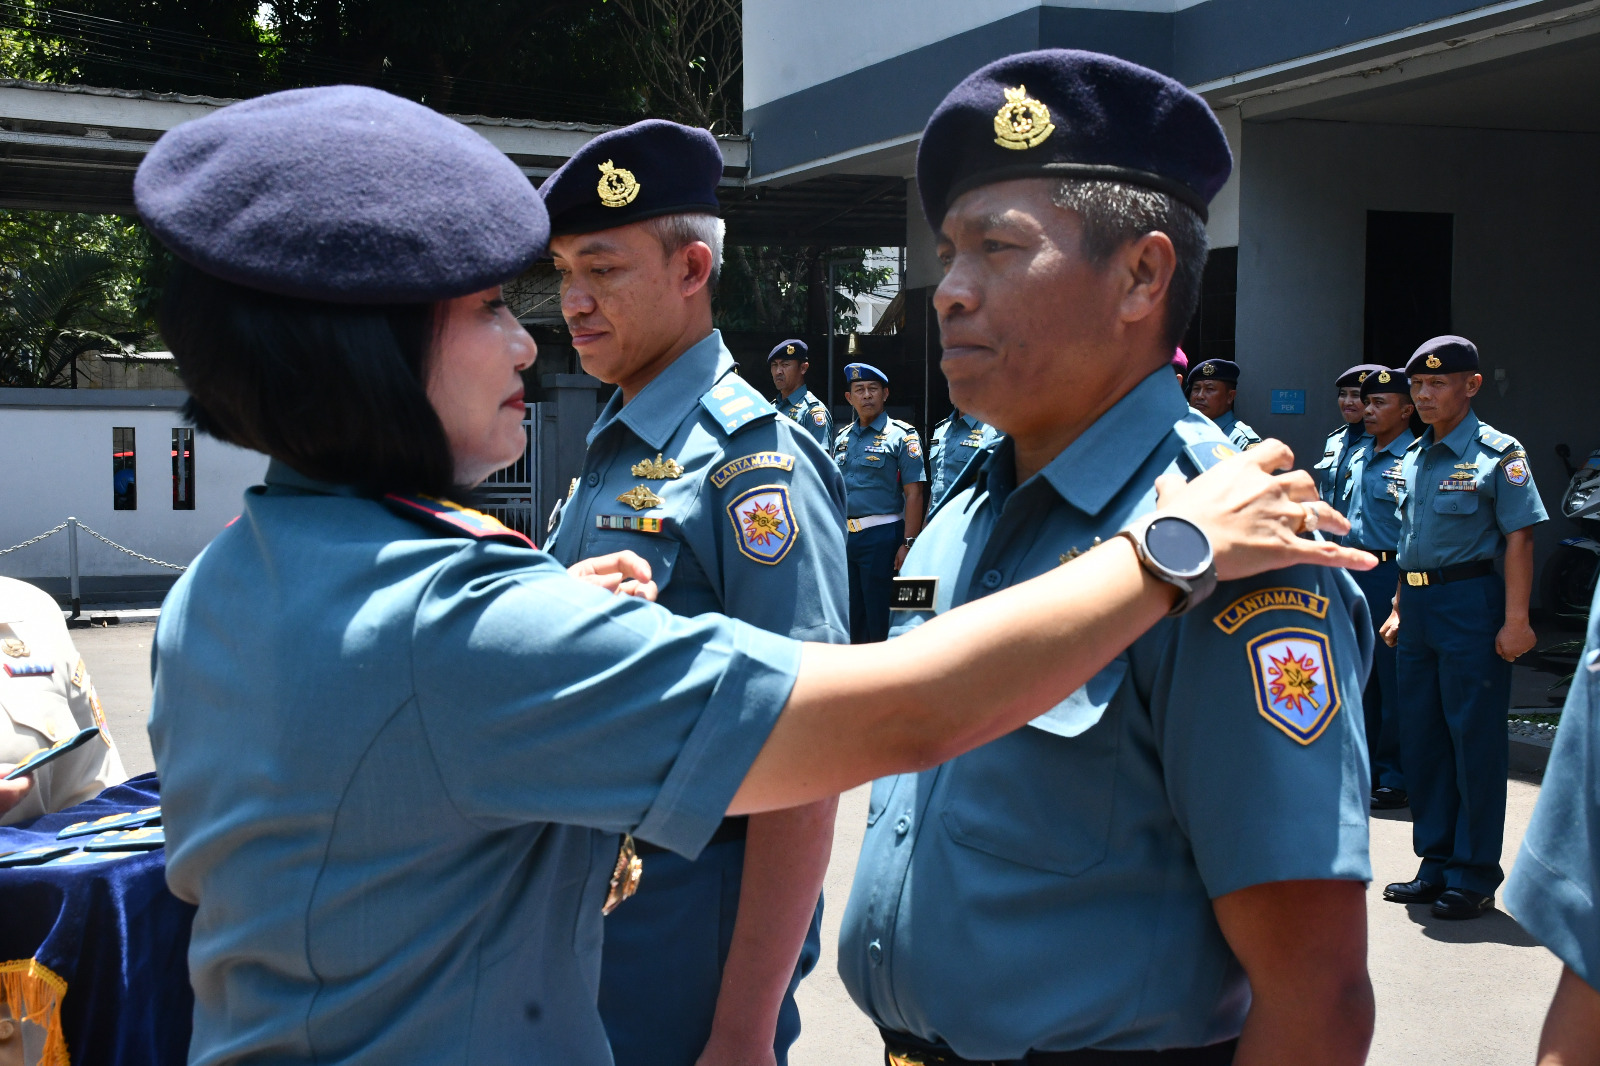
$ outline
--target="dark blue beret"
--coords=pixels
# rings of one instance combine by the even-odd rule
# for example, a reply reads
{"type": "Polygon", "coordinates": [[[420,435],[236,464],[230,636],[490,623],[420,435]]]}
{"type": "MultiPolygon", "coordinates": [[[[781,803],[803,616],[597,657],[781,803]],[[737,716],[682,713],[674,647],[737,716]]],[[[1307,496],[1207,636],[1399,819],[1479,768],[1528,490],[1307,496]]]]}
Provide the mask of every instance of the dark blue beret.
{"type": "Polygon", "coordinates": [[[1202,361],[1191,367],[1185,380],[1185,390],[1190,389],[1195,382],[1201,380],[1217,380],[1236,384],[1240,375],[1240,368],[1235,362],[1218,358],[1213,358],[1202,361]]]}
{"type": "Polygon", "coordinates": [[[887,386],[889,382],[887,376],[879,369],[869,364],[859,362],[847,364],[844,368],[844,373],[848,381],[852,383],[859,381],[877,381],[887,386]]]}
{"type": "Polygon", "coordinates": [[[1430,339],[1418,347],[1408,362],[1405,369],[1408,375],[1475,371],[1479,370],[1479,356],[1475,345],[1467,339],[1452,335],[1445,335],[1430,339]]]}
{"type": "Polygon", "coordinates": [[[1367,376],[1360,384],[1363,399],[1374,393],[1393,393],[1409,396],[1410,391],[1408,377],[1403,370],[1379,367],[1367,376]]]}
{"type": "Polygon", "coordinates": [[[985,66],[958,84],[935,110],[924,131],[917,157],[917,178],[925,217],[936,230],[953,200],[980,185],[1026,177],[1086,178],[1131,183],[1167,193],[1206,217],[1209,202],[1226,181],[1233,164],[1224,133],[1207,103],[1177,81],[1151,70],[1111,56],[1086,51],[1051,49],[1012,55],[985,66]]]}
{"type": "Polygon", "coordinates": [[[476,132],[423,106],[371,88],[335,86],[280,92],[243,101],[164,133],[140,166],[134,180],[134,202],[143,221],[174,254],[196,268],[229,282],[285,296],[355,304],[422,303],[464,295],[516,277],[542,254],[549,233],[544,207],[531,183],[507,157],[476,132]]]}
{"type": "Polygon", "coordinates": [[[541,186],[540,193],[551,218],[551,235],[597,232],[669,213],[721,213],[715,192],[723,172],[723,158],[714,137],[708,131],[658,119],[650,119],[601,134],[588,142],[541,186]]]}
{"type": "Polygon", "coordinates": [[[799,339],[788,339],[775,346],[769,354],[769,364],[774,360],[794,358],[803,362],[808,361],[808,347],[804,341],[799,339]]]}
{"type": "Polygon", "coordinates": [[[1369,374],[1390,369],[1380,364],[1359,364],[1349,368],[1339,375],[1335,383],[1337,389],[1361,386],[1369,374]]]}

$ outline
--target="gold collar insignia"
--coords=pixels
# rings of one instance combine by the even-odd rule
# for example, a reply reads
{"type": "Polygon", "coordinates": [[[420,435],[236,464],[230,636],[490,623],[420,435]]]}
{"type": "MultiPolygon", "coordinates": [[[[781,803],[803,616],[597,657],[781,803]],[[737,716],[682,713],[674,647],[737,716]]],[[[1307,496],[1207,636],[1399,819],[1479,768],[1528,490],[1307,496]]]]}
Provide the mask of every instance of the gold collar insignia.
{"type": "Polygon", "coordinates": [[[616,497],[617,501],[628,505],[637,510],[642,510],[660,506],[665,502],[645,485],[639,485],[616,497]]]}
{"type": "Polygon", "coordinates": [[[631,171],[614,166],[612,160],[599,164],[601,176],[597,188],[598,194],[603,205],[612,208],[624,207],[634,201],[640,190],[640,185],[631,171]]]}
{"type": "Polygon", "coordinates": [[[657,480],[680,479],[685,469],[674,459],[664,459],[660,452],[653,460],[645,460],[631,466],[631,472],[634,476],[657,480]]]}
{"type": "Polygon", "coordinates": [[[995,143],[1004,148],[1015,150],[1025,150],[1036,146],[1048,138],[1054,130],[1049,109],[1043,102],[1028,96],[1024,85],[1013,89],[1004,89],[1006,102],[997,112],[994,118],[995,143]]]}

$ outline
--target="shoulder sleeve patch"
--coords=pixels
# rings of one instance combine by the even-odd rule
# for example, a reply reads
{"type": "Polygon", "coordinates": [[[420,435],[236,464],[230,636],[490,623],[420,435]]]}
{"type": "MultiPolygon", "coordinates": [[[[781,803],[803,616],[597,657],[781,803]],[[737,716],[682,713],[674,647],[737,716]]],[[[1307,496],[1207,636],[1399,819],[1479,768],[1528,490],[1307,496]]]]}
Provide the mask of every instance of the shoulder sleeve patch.
{"type": "Polygon", "coordinates": [[[1212,620],[1227,635],[1233,635],[1251,619],[1262,613],[1275,610],[1288,610],[1302,612],[1318,619],[1326,618],[1329,607],[1329,599],[1306,590],[1288,587],[1276,587],[1255,590],[1237,599],[1212,620]]]}
{"type": "Polygon", "coordinates": [[[1326,634],[1305,628],[1281,628],[1264,633],[1246,642],[1246,652],[1253,677],[1256,699],[1261,716],[1299,744],[1308,745],[1321,736],[1340,708],[1340,698],[1332,666],[1330,643],[1326,634]]]}
{"type": "Polygon", "coordinates": [[[906,449],[909,454],[914,457],[920,457],[922,453],[919,438],[914,432],[908,432],[904,439],[906,449]]]}
{"type": "Polygon", "coordinates": [[[792,472],[795,464],[795,457],[789,454],[774,452],[757,452],[731,461],[712,473],[709,479],[714,488],[721,489],[735,477],[741,474],[760,469],[775,469],[792,472]]]}
{"type": "Polygon", "coordinates": [[[726,510],[737,536],[739,551],[748,558],[765,565],[778,565],[790,551],[798,532],[787,488],[783,485],[760,485],[744,491],[728,504],[726,510]]]}
{"type": "Polygon", "coordinates": [[[700,403],[729,436],[748,424],[776,415],[778,410],[738,375],[728,373],[713,388],[701,396],[700,403]]]}

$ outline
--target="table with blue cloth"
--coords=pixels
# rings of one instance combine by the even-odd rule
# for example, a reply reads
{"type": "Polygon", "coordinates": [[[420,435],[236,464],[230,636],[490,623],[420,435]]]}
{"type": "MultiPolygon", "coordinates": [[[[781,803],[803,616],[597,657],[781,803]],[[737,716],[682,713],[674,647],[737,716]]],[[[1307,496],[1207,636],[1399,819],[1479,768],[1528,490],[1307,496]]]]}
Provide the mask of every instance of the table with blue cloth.
{"type": "MultiPolygon", "coordinates": [[[[194,908],[174,898],[165,885],[165,850],[157,849],[91,865],[0,867],[0,1007],[9,1008],[11,1018],[28,1020],[12,1038],[25,1038],[26,1061],[49,1065],[148,1066],[186,1062],[193,1004],[186,959],[194,908]]],[[[70,825],[159,805],[159,784],[152,773],[109,788],[92,800],[18,826],[0,827],[0,854],[57,843],[57,832],[70,825]]]]}

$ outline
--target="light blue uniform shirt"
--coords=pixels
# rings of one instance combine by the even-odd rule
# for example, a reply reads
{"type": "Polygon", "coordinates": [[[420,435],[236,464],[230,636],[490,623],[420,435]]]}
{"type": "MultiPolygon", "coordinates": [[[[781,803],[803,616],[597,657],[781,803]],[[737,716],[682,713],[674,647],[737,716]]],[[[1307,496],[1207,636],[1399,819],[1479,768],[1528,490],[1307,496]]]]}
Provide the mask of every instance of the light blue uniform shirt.
{"type": "Polygon", "coordinates": [[[929,508],[936,507],[953,485],[971,459],[1001,436],[998,431],[968,414],[953,412],[951,416],[939,423],[931,433],[927,456],[930,477],[929,508]]]}
{"type": "Polygon", "coordinates": [[[1241,421],[1233,411],[1229,409],[1214,423],[1227,437],[1232,447],[1239,452],[1261,442],[1262,438],[1252,427],[1241,421]]]}
{"type": "MultiPolygon", "coordinates": [[[[1029,1050],[1144,1049],[1208,1045],[1237,1035],[1250,1005],[1249,983],[1217,926],[1212,899],[1260,883],[1292,879],[1368,880],[1368,772],[1360,698],[1372,639],[1363,598],[1342,570],[1300,567],[1224,584],[1195,612],[1159,623],[1078,692],[1037,721],[928,772],[883,779],[873,785],[868,828],[841,934],[839,970],[855,1002],[881,1027],[945,1044],[968,1059],[1019,1059],[1029,1050]],[[1293,701],[1272,690],[1287,676],[1293,701]]],[[[1231,450],[1212,424],[1185,406],[1165,366],[1135,388],[1039,473],[1013,488],[1013,444],[1003,439],[985,458],[974,483],[952,495],[917,540],[901,573],[937,577],[936,613],[1037,576],[1155,507],[1154,481],[1165,472],[1191,475],[1231,450]]],[[[903,614],[899,634],[932,616],[903,614]]]]}
{"type": "Polygon", "coordinates": [[[1400,525],[1397,507],[1404,490],[1403,457],[1414,438],[1409,429],[1404,429],[1388,445],[1380,449],[1371,435],[1361,437],[1348,465],[1345,489],[1341,495],[1347,506],[1346,514],[1351,524],[1351,531],[1344,539],[1347,544],[1373,550],[1394,551],[1399,543],[1400,525]]]}
{"type": "Polygon", "coordinates": [[[716,611],[797,639],[848,643],[848,590],[843,527],[844,481],[826,455],[798,424],[783,418],[733,371],[734,362],[716,332],[685,351],[624,406],[620,391],[613,394],[591,430],[583,468],[546,549],[564,564],[629,548],[649,561],[662,605],[682,616],[716,611]]]}
{"type": "Polygon", "coordinates": [[[189,1063],[254,1061],[348,1063],[552,1063],[609,1066],[612,1059],[596,1005],[603,903],[622,830],[692,857],[709,840],[788,696],[798,665],[799,643],[721,617],[679,618],[663,608],[575,581],[545,552],[436,534],[369,499],[307,480],[273,463],[265,487],[247,492],[243,514],[207,547],[167,598],[156,634],[151,736],[161,782],[169,886],[197,907],[188,957],[196,1004],[189,1063]]]}
{"type": "Polygon", "coordinates": [[[1437,443],[1431,426],[1406,451],[1402,466],[1405,484],[1399,505],[1400,533],[1397,562],[1402,569],[1416,572],[1495,558],[1504,550],[1505,534],[1543,522],[1548,517],[1537,490],[1525,452],[1514,438],[1492,429],[1469,411],[1461,423],[1437,443]]]}
{"type": "Polygon", "coordinates": [[[1345,477],[1361,442],[1367,435],[1361,421],[1353,424],[1345,423],[1327,435],[1324,454],[1312,471],[1320,498],[1348,516],[1349,491],[1354,483],[1345,477]]]}
{"type": "Polygon", "coordinates": [[[825,404],[813,394],[803,384],[792,393],[780,399],[777,405],[779,412],[803,427],[825,452],[830,448],[834,435],[832,418],[825,404]]]}
{"type": "Polygon", "coordinates": [[[1600,710],[1600,597],[1598,593],[1590,611],[1587,639],[1565,703],[1540,794],[1504,894],[1505,905],[1521,926],[1547,947],[1592,988],[1600,988],[1600,808],[1600,730],[1595,719],[1600,710]]]}
{"type": "Polygon", "coordinates": [[[856,418],[836,434],[832,456],[843,473],[847,494],[847,515],[852,518],[888,514],[904,514],[903,485],[927,481],[920,442],[913,426],[881,412],[866,428],[856,418]]]}

